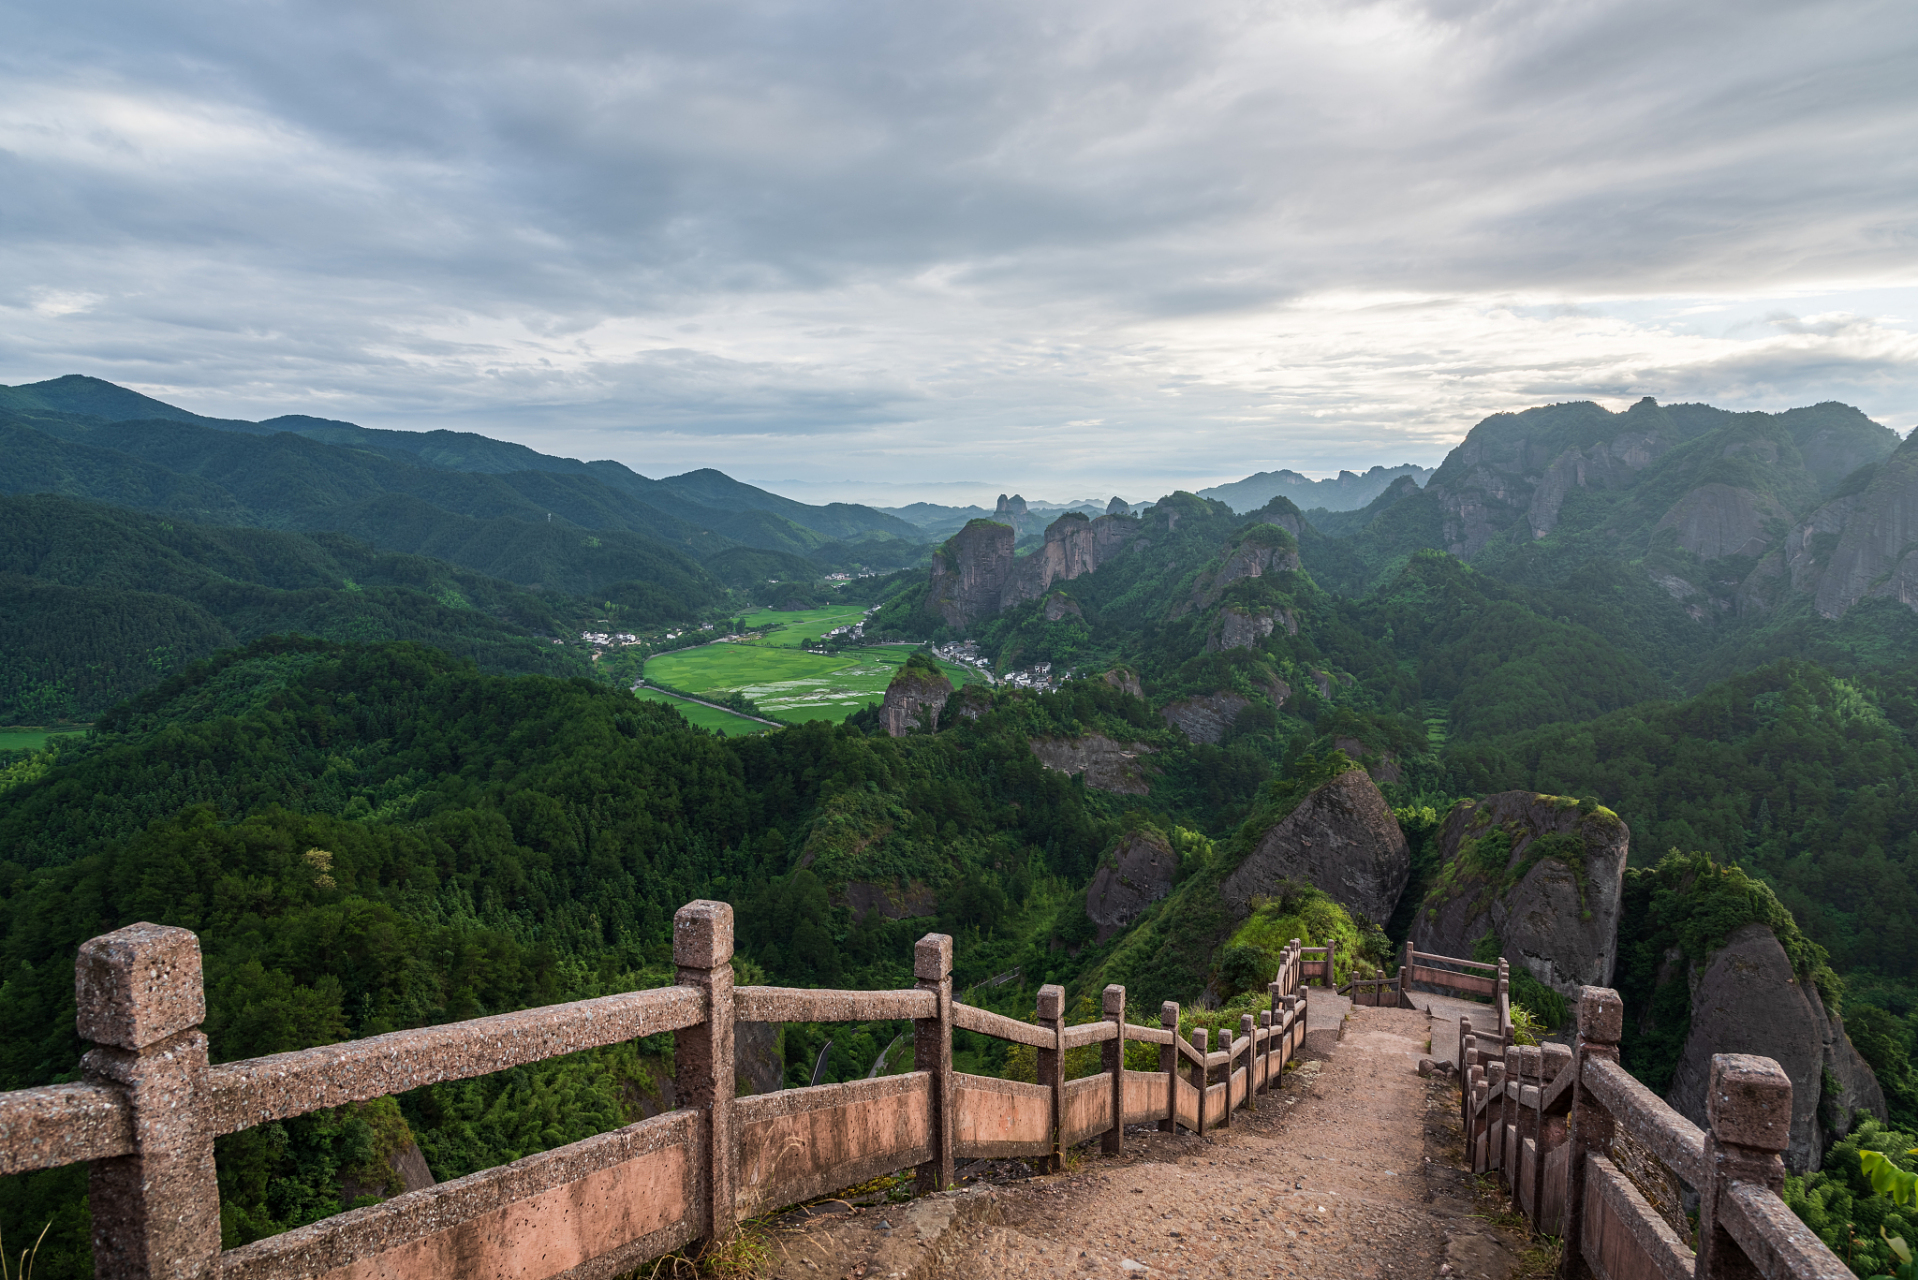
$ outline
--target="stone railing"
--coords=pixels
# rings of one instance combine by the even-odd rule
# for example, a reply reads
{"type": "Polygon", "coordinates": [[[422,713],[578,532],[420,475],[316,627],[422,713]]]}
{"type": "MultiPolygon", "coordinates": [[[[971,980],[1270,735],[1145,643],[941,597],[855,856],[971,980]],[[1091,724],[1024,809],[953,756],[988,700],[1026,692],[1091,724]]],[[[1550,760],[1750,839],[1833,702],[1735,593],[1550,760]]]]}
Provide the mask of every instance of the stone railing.
{"type": "Polygon", "coordinates": [[[1461,1060],[1467,1151],[1475,1171],[1496,1174],[1531,1223],[1563,1240],[1562,1276],[1620,1280],[1667,1280],[1763,1277],[1767,1280],[1843,1280],[1851,1272],[1779,1199],[1791,1121],[1791,1081],[1772,1059],[1743,1055],[1714,1055],[1707,1106],[1710,1132],[1702,1131],[1631,1077],[1618,1062],[1623,1004],[1612,989],[1584,987],[1579,994],[1575,1044],[1487,1048],[1472,1043],[1461,1060]],[[1697,1194],[1699,1209],[1696,1232],[1681,1207],[1683,1187],[1697,1194]]]}
{"type": "Polygon", "coordinates": [[[1127,1124],[1219,1128],[1275,1079],[1304,1042],[1311,975],[1330,978],[1331,962],[1292,941],[1269,988],[1271,1007],[1209,1047],[1207,1031],[1178,1036],[1179,1006],[1163,1004],[1157,1027],[1130,1024],[1123,987],[1105,988],[1102,1021],[1067,1027],[1062,987],[1040,988],[1036,1025],[953,1001],[951,938],[929,934],[915,945],[913,989],[871,992],[734,986],[732,908],[700,900],[674,916],[676,985],[217,1065],[209,1063],[199,939],[187,930],[138,923],[83,944],[76,965],[79,1034],[96,1046],[82,1058],[83,1083],[0,1093],[0,1175],[88,1161],[96,1275],[145,1280],[370,1280],[374,1277],[609,1277],[676,1248],[726,1235],[741,1219],[909,1168],[922,1191],[951,1187],[955,1158],[1021,1156],[1056,1170],[1065,1149],[1094,1137],[1119,1152],[1127,1124]],[[214,1138],[264,1123],[665,1032],[674,1033],[676,1111],[223,1252],[214,1138]],[[905,1074],[734,1098],[734,1022],[821,1022],[912,1019],[915,1069],[905,1074]],[[1037,1084],[953,1071],[953,1027],[1037,1048],[1037,1084]],[[1067,1050],[1101,1043],[1102,1072],[1066,1080],[1067,1050]],[[1128,1040],[1158,1045],[1158,1071],[1125,1069],[1128,1040]]]}

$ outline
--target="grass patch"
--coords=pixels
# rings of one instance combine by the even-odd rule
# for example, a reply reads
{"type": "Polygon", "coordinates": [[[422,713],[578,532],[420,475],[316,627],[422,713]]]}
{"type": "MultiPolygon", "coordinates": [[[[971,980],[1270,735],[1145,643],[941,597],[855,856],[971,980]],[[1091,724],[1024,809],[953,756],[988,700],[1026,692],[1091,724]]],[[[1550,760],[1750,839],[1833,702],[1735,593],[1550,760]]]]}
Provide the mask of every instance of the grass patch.
{"type": "Polygon", "coordinates": [[[697,703],[690,702],[650,688],[642,688],[634,692],[642,700],[663,702],[671,705],[688,722],[703,729],[714,730],[731,736],[761,732],[770,727],[758,721],[697,703]]]}
{"type": "Polygon", "coordinates": [[[771,629],[766,636],[748,643],[760,646],[798,648],[809,642],[820,639],[829,631],[859,622],[865,615],[865,609],[860,604],[827,608],[797,611],[755,610],[742,615],[749,630],[771,629]]]}
{"type": "Polygon", "coordinates": [[[84,725],[65,729],[35,728],[14,728],[0,729],[0,750],[42,750],[48,737],[63,733],[84,732],[84,725]]]}
{"type": "MultiPolygon", "coordinates": [[[[836,655],[813,654],[793,648],[759,644],[717,644],[655,656],[645,666],[647,678],[694,694],[740,692],[766,711],[788,721],[826,720],[837,723],[870,703],[880,701],[893,674],[915,650],[905,646],[864,648],[836,655]]],[[[941,662],[940,667],[956,687],[969,677],[976,682],[978,675],[941,662]]]]}

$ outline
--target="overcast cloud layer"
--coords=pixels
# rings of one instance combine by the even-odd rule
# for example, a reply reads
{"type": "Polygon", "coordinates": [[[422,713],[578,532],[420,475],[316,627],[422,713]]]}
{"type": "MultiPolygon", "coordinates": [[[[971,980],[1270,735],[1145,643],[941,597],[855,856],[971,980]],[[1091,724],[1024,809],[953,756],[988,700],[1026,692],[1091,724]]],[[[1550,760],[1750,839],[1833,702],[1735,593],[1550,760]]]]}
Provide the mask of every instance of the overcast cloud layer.
{"type": "Polygon", "coordinates": [[[1918,421],[1918,11],[1907,1],[1808,4],[1529,0],[1512,3],[733,3],[106,3],[62,7],[40,1],[0,8],[0,382],[89,372],[207,413],[257,418],[298,411],[399,428],[460,427],[661,475],[707,465],[814,500],[1123,494],[1136,500],[1283,465],[1310,472],[1437,458],[1484,414],[1580,397],[1620,407],[1643,394],[1753,409],[1844,399],[1903,432],[1918,421]]]}

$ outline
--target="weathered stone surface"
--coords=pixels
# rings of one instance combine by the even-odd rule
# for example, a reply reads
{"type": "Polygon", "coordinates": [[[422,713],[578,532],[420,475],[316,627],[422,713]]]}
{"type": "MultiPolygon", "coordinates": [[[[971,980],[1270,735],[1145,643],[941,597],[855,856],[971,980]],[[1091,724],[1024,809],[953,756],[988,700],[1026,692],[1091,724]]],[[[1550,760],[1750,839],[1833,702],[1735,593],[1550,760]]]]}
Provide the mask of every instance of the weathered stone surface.
{"type": "Polygon", "coordinates": [[[1296,616],[1291,609],[1270,607],[1250,609],[1228,606],[1221,608],[1204,646],[1208,652],[1220,652],[1254,647],[1277,630],[1283,629],[1289,634],[1296,634],[1298,629],[1296,616]]]}
{"type": "Polygon", "coordinates": [[[1121,515],[1129,514],[1130,508],[1123,498],[1115,495],[1109,502],[1106,511],[1108,515],[1117,514],[1121,515]]]}
{"type": "Polygon", "coordinates": [[[1160,714],[1168,723],[1181,730],[1192,742],[1216,745],[1238,717],[1252,703],[1243,696],[1227,691],[1221,691],[1212,694],[1178,700],[1161,709],[1160,714]]]}
{"type": "Polygon", "coordinates": [[[934,553],[926,609],[939,614],[950,626],[962,629],[1016,604],[1044,597],[1056,582],[1069,581],[1092,571],[1120,550],[1141,530],[1140,522],[1124,515],[1107,515],[1091,521],[1080,513],[1067,513],[1046,529],[1044,544],[1024,557],[1014,557],[1015,533],[1011,525],[975,519],[934,553]]]}
{"type": "Polygon", "coordinates": [[[185,929],[141,922],[92,939],[80,946],[75,968],[78,1035],[95,1043],[138,1050],[203,1022],[205,1013],[200,950],[197,936],[185,929]]]}
{"type": "Polygon", "coordinates": [[[1065,591],[1054,591],[1047,597],[1044,609],[1044,615],[1048,622],[1057,622],[1069,616],[1083,619],[1083,610],[1065,591]]]}
{"type": "Polygon", "coordinates": [[[1102,676],[1105,683],[1135,697],[1143,699],[1145,695],[1142,685],[1137,674],[1128,668],[1122,667],[1114,667],[1102,676]]]}
{"type": "Polygon", "coordinates": [[[880,709],[880,722],[890,737],[900,737],[916,731],[936,731],[940,714],[953,690],[950,680],[941,674],[935,676],[903,666],[890,681],[880,709]]]}
{"type": "Polygon", "coordinates": [[[998,496],[993,519],[997,521],[1010,525],[1021,535],[1027,532],[1027,526],[1032,520],[1028,509],[1028,505],[1021,495],[1014,494],[1009,497],[1005,493],[998,496]]]}
{"type": "Polygon", "coordinates": [[[1117,794],[1142,795],[1149,793],[1152,770],[1142,757],[1152,754],[1152,748],[1142,743],[1123,744],[1097,734],[1075,739],[1033,739],[1029,745],[1044,766],[1072,774],[1083,774],[1088,787],[1117,794]]]}
{"type": "Polygon", "coordinates": [[[1866,596],[1886,596],[1918,609],[1918,567],[1910,550],[1918,540],[1918,445],[1908,439],[1877,471],[1863,494],[1839,500],[1811,516],[1800,541],[1808,545],[1794,565],[1794,580],[1815,575],[1817,611],[1827,617],[1838,617],[1866,596]],[[1835,523],[1843,528],[1826,564],[1818,566],[1814,552],[1816,535],[1809,527],[1821,524],[1827,529],[1835,523]]]}
{"type": "Polygon", "coordinates": [[[1391,916],[1410,874],[1410,849],[1381,793],[1364,771],[1352,770],[1315,789],[1287,817],[1264,833],[1253,851],[1220,887],[1225,900],[1241,906],[1288,879],[1309,881],[1349,909],[1382,924],[1391,916]]]}
{"type": "Polygon", "coordinates": [[[1692,977],[1692,1024],[1667,1098],[1672,1106],[1697,1124],[1706,1125],[1711,1065],[1714,1054],[1748,1054],[1774,1059],[1792,1081],[1790,1142],[1785,1151],[1786,1163],[1795,1173],[1817,1168],[1828,1141],[1847,1132],[1857,1111],[1885,1118],[1885,1102],[1880,1086],[1843,1031],[1842,1022],[1829,1014],[1815,985],[1798,979],[1783,948],[1769,927],[1755,922],[1735,930],[1692,977]],[[1823,1086],[1826,1070],[1845,1086],[1837,1098],[1826,1098],[1823,1086]]]}
{"type": "Polygon", "coordinates": [[[1222,549],[1220,567],[1202,575],[1195,585],[1188,608],[1204,609],[1216,604],[1230,584],[1245,578],[1255,578],[1277,573],[1298,572],[1300,564],[1296,537],[1280,525],[1260,522],[1249,526],[1233,536],[1222,549]]]}
{"type": "Polygon", "coordinates": [[[1455,805],[1440,833],[1441,877],[1418,911],[1412,935],[1417,950],[1468,958],[1479,938],[1495,933],[1512,965],[1524,965],[1541,983],[1572,997],[1581,985],[1610,986],[1616,955],[1616,936],[1630,832],[1608,809],[1584,813],[1568,799],[1515,790],[1455,805]],[[1472,855],[1472,845],[1497,827],[1504,829],[1513,846],[1498,871],[1485,868],[1472,855]],[[1561,852],[1546,857],[1556,843],[1561,852]]]}
{"type": "Polygon", "coordinates": [[[1709,482],[1682,495],[1659,521],[1655,529],[1675,528],[1679,546],[1705,560],[1737,555],[1754,556],[1762,554],[1771,541],[1767,526],[1787,519],[1789,514],[1774,500],[1749,489],[1709,482]]]}
{"type": "Polygon", "coordinates": [[[1134,833],[1127,834],[1103,862],[1086,892],[1085,907],[1088,917],[1099,926],[1098,941],[1102,943],[1136,919],[1146,907],[1170,894],[1178,866],[1178,857],[1156,833],[1134,833]]]}

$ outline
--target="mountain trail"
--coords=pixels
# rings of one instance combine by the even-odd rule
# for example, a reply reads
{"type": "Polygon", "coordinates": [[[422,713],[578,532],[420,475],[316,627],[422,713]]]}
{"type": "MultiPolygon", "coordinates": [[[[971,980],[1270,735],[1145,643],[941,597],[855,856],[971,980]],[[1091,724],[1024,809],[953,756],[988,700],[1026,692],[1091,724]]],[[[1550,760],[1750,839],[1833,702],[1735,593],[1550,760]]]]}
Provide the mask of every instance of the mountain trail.
{"type": "Polygon", "coordinates": [[[1193,1276],[1407,1280],[1517,1280],[1528,1241],[1523,1230],[1504,1225],[1463,1166],[1455,1082],[1416,1074],[1434,1026],[1427,1011],[1359,1007],[1352,1010],[1340,1034],[1313,1034],[1306,1060],[1276,1088],[1207,1136],[1128,1130],[1123,1155],[1072,1155],[1066,1173],[966,1188],[900,1205],[877,1205],[789,1226],[776,1237],[774,1275],[782,1280],[931,1280],[935,1277],[1193,1276]]]}

